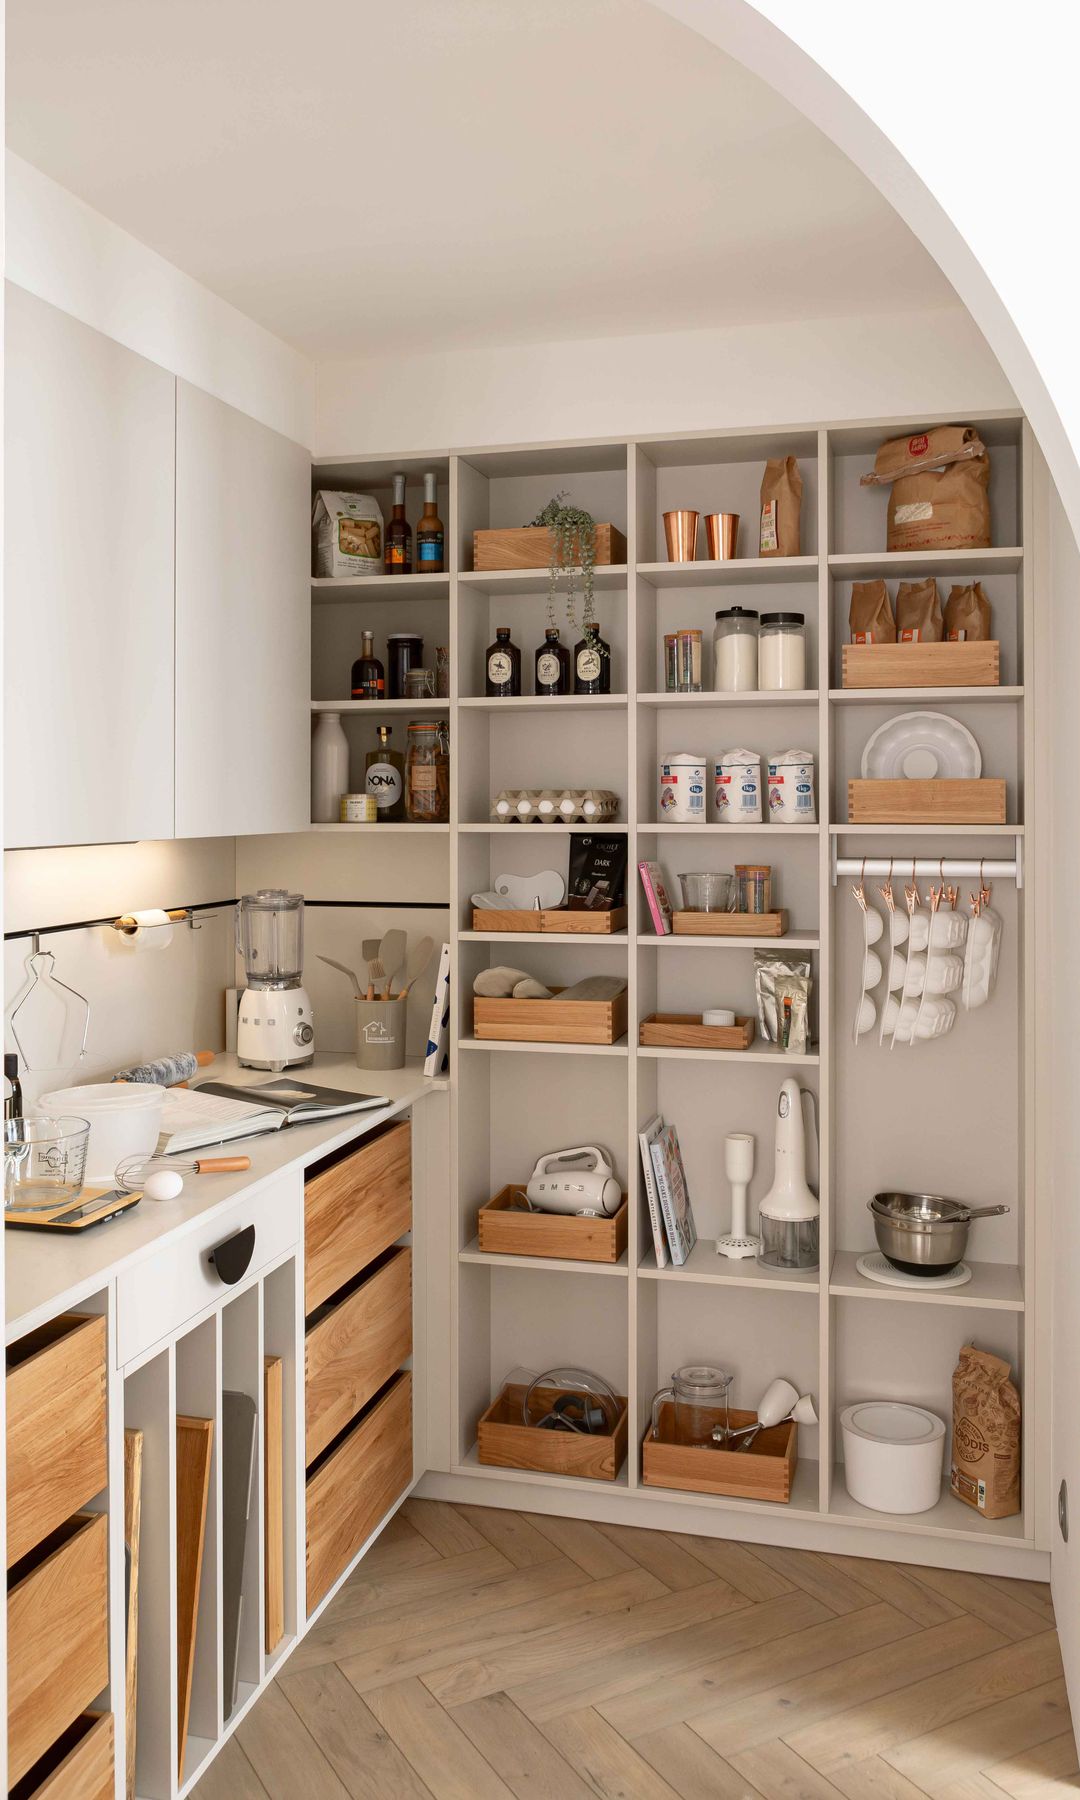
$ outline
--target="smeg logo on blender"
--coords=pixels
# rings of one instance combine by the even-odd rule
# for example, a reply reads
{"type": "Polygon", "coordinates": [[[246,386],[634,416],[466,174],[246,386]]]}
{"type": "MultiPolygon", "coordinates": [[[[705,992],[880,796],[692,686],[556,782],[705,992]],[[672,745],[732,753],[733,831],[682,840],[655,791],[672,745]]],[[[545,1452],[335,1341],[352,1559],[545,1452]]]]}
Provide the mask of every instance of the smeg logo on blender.
{"type": "Polygon", "coordinates": [[[989,1452],[989,1445],[977,1427],[968,1417],[964,1416],[954,1426],[954,1438],[956,1447],[966,1462],[976,1462],[989,1452]]]}

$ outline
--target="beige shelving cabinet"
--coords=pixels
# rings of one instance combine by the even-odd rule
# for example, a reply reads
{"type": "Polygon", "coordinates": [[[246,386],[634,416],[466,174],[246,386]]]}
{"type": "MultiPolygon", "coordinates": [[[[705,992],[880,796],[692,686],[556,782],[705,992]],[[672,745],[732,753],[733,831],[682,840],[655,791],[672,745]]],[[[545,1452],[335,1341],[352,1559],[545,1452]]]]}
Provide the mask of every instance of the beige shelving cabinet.
{"type": "MultiPolygon", "coordinates": [[[[414,523],[424,469],[437,469],[448,552],[446,576],[312,584],[315,708],[340,693],[364,625],[377,635],[408,626],[451,648],[451,810],[448,900],[453,928],[453,1116],[447,1316],[430,1323],[447,1347],[449,1416],[422,1491],[445,1497],[1011,1573],[1042,1573],[1049,1541],[1047,1372],[1040,1315],[1047,1252],[1035,1168],[1034,962],[1041,894],[1038,713],[1028,699],[1035,671],[1040,461],[1018,413],[974,417],[992,453],[992,549],[899,556],[884,551],[886,495],[859,482],[881,440],[934,421],[897,419],[319,462],[312,482],[384,493],[394,468],[406,469],[414,523]],[[1018,879],[996,882],[993,899],[1006,924],[994,1002],[938,1044],[887,1051],[852,1039],[862,924],[836,860],[894,857],[898,886],[910,858],[1015,860],[1018,879]],[[988,1523],[947,1495],[930,1513],[905,1517],[866,1511],[845,1493],[838,1414],[853,1399],[886,1396],[927,1404],[948,1418],[956,1351],[971,1338],[1010,1358],[1024,1402],[1023,1513],[988,1523]],[[638,1048],[638,1021],[650,1012],[726,1004],[753,1011],[753,941],[657,940],[639,892],[635,864],[649,857],[674,874],[756,858],[772,863],[792,925],[786,943],[811,953],[819,1019],[812,1055],[790,1059],[761,1044],[724,1055],[638,1048]],[[473,573],[473,531],[527,521],[559,489],[627,535],[628,564],[597,571],[597,612],[613,658],[611,696],[494,700],[483,697],[483,652],[500,623],[512,626],[527,690],[546,621],[547,571],[473,573]],[[703,1497],[642,1487],[640,1449],[654,1391],[687,1359],[715,1361],[735,1373],[734,1403],[750,1407],[771,1377],[784,1374],[817,1396],[821,1426],[800,1432],[800,1459],[790,1505],[703,1497]],[[629,929],[600,939],[473,932],[469,897],[502,873],[565,865],[565,828],[491,826],[487,811],[498,787],[601,785],[618,791],[628,854],[629,929]],[[840,685],[852,579],[925,575],[984,582],[1001,646],[1001,688],[852,691],[840,685]],[[897,712],[922,705],[947,709],[975,731],[987,771],[1007,779],[1008,824],[994,827],[852,826],[846,788],[870,731],[897,712]],[[476,1423],[513,1367],[595,1366],[630,1400],[630,1453],[614,1485],[488,1468],[477,1463],[476,1423]],[[725,1131],[751,1130],[758,1144],[750,1216],[770,1184],[776,1086],[794,1071],[819,1101],[822,1212],[820,1273],[788,1276],[717,1258],[711,1242],[729,1219],[721,1150],[725,1131]],[[477,1246],[477,1209],[507,1183],[525,1180],[540,1152],[593,1141],[609,1147],[631,1199],[629,1254],[612,1266],[484,1255],[477,1246]],[[797,746],[815,754],[819,824],[799,828],[662,825],[653,810],[658,757],[685,748],[710,755],[738,743],[762,754],[797,746]],[[610,1047],[479,1042],[471,1032],[471,982],[480,968],[508,960],[560,985],[593,971],[627,978],[630,1031],[610,1047]],[[880,1187],[930,1188],[1012,1208],[976,1228],[971,1284],[927,1293],[871,1285],[855,1269],[858,1255],[875,1247],[864,1202],[880,1187]],[[810,686],[795,694],[664,693],[663,632],[697,625],[709,645],[715,610],[736,604],[805,613],[810,686]],[[677,566],[664,561],[663,511],[675,505],[741,513],[743,551],[753,548],[765,457],[796,453],[804,479],[801,556],[677,566]],[[657,1111],[678,1126],[701,1240],[686,1269],[656,1269],[640,1181],[637,1131],[657,1111]]],[[[368,706],[371,720],[421,708],[368,706]]]]}

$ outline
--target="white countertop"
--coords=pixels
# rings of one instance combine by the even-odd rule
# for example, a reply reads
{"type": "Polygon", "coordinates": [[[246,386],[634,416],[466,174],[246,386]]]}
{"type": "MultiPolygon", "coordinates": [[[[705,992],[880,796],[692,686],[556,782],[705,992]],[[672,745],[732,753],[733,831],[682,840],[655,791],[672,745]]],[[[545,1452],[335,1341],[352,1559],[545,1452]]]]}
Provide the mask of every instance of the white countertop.
{"type": "MultiPolygon", "coordinates": [[[[182,1236],[197,1220],[206,1218],[273,1176],[304,1167],[373,1129],[431,1091],[445,1091],[447,1079],[425,1077],[419,1060],[398,1071],[359,1070],[351,1056],[317,1056],[311,1065],[295,1073],[303,1079],[350,1091],[388,1095],[390,1103],[385,1107],[297,1126],[227,1144],[206,1154],[249,1154],[252,1166],[246,1172],[187,1176],[183,1193],[173,1201],[156,1202],[144,1199],[129,1214],[75,1237],[56,1237],[42,1231],[5,1231],[6,1342],[12,1342],[40,1322],[75,1305],[106,1285],[121,1266],[128,1266],[160,1248],[165,1239],[182,1236]]],[[[202,1079],[257,1086],[273,1078],[265,1071],[242,1068],[233,1056],[220,1055],[202,1079]]]]}

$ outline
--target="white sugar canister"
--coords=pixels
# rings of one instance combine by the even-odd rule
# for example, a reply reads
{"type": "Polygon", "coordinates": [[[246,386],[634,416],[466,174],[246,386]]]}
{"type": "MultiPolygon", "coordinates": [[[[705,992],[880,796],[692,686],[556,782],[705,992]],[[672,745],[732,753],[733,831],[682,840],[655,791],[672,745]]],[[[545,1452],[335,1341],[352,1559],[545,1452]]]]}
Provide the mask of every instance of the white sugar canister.
{"type": "Polygon", "coordinates": [[[707,763],[703,756],[684,752],[666,756],[660,761],[658,807],[658,818],[665,823],[703,823],[706,819],[707,763]]]}
{"type": "Polygon", "coordinates": [[[762,821],[762,787],[761,760],[757,754],[744,749],[735,749],[720,753],[716,760],[714,792],[715,812],[718,822],[740,824],[757,823],[762,821]]]}
{"type": "Polygon", "coordinates": [[[928,1410],[912,1404],[889,1401],[870,1401],[847,1406],[840,1413],[846,1491],[858,1504],[877,1511],[907,1515],[931,1509],[940,1499],[946,1428],[943,1420],[928,1410]]]}
{"type": "Polygon", "coordinates": [[[770,822],[782,825],[816,823],[816,810],[813,754],[805,750],[784,750],[771,756],[768,763],[768,801],[770,822]]]}

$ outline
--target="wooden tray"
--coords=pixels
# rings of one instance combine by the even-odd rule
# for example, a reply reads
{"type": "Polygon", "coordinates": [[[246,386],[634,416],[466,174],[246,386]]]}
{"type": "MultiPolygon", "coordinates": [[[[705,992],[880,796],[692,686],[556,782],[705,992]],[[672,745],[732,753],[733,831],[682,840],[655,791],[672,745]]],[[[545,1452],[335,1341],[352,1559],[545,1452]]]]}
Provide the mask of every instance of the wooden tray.
{"type": "Polygon", "coordinates": [[[673,931],[675,935],[697,936],[762,937],[783,937],[788,930],[789,920],[786,909],[762,914],[677,911],[673,912],[673,931]]]}
{"type": "MultiPolygon", "coordinates": [[[[549,567],[551,552],[551,535],[548,526],[477,530],[473,535],[473,569],[481,572],[511,569],[533,570],[549,567]]],[[[595,565],[601,566],[626,562],[626,540],[624,535],[610,523],[597,523],[595,527],[595,565]]]]}
{"type": "MultiPolygon", "coordinates": [[[[790,1500],[797,1460],[797,1424],[792,1420],[762,1431],[749,1451],[678,1445],[671,1442],[672,1404],[666,1401],[660,1411],[660,1439],[653,1439],[650,1426],[642,1445],[642,1477],[644,1484],[687,1491],[785,1503],[790,1500]]],[[[755,1422],[755,1412],[731,1409],[730,1422],[733,1427],[755,1422]]]]}
{"type": "MultiPolygon", "coordinates": [[[[477,1429],[479,1462],[487,1465],[614,1482],[626,1457],[628,1444],[627,1399],[619,1397],[620,1415],[613,1435],[591,1435],[542,1429],[521,1424],[521,1407],[528,1388],[510,1383],[480,1418],[477,1429]]],[[[553,1401],[560,1390],[540,1390],[553,1401]]]]}
{"type": "Polygon", "coordinates": [[[736,1015],[735,1026],[705,1026],[701,1015],[676,1013],[653,1013],[641,1021],[638,1039],[643,1046],[714,1050],[746,1050],[755,1037],[755,1021],[751,1018],[736,1015]]]}
{"type": "Polygon", "coordinates": [[[478,1238],[480,1251],[487,1254],[518,1255],[615,1264],[628,1247],[628,1207],[626,1195],[618,1212],[612,1217],[583,1217],[518,1210],[513,1205],[514,1200],[525,1193],[525,1186],[511,1185],[505,1187],[478,1211],[478,1238]]]}
{"type": "Polygon", "coordinates": [[[849,823],[912,824],[916,823],[1001,824],[1006,823],[1006,784],[1004,778],[976,779],[887,779],[883,780],[853,779],[848,782],[849,823]]]}
{"type": "Polygon", "coordinates": [[[525,1041],[555,1043],[614,1044],[626,1033],[628,1019],[626,990],[609,1000],[583,1000],[561,1003],[557,1000],[473,997],[474,1034],[479,1039],[499,1041],[525,1041]]]}
{"type": "Polygon", "coordinates": [[[472,927],[473,931],[494,932],[560,933],[578,935],[606,935],[624,930],[628,921],[628,908],[620,907],[607,911],[561,908],[537,910],[515,910],[511,909],[489,910],[473,908],[472,927]]]}
{"type": "Polygon", "coordinates": [[[842,687],[863,689],[938,686],[971,687],[997,686],[1000,682],[1000,646],[997,641],[975,642],[957,642],[898,644],[850,644],[842,646],[842,687]]]}

